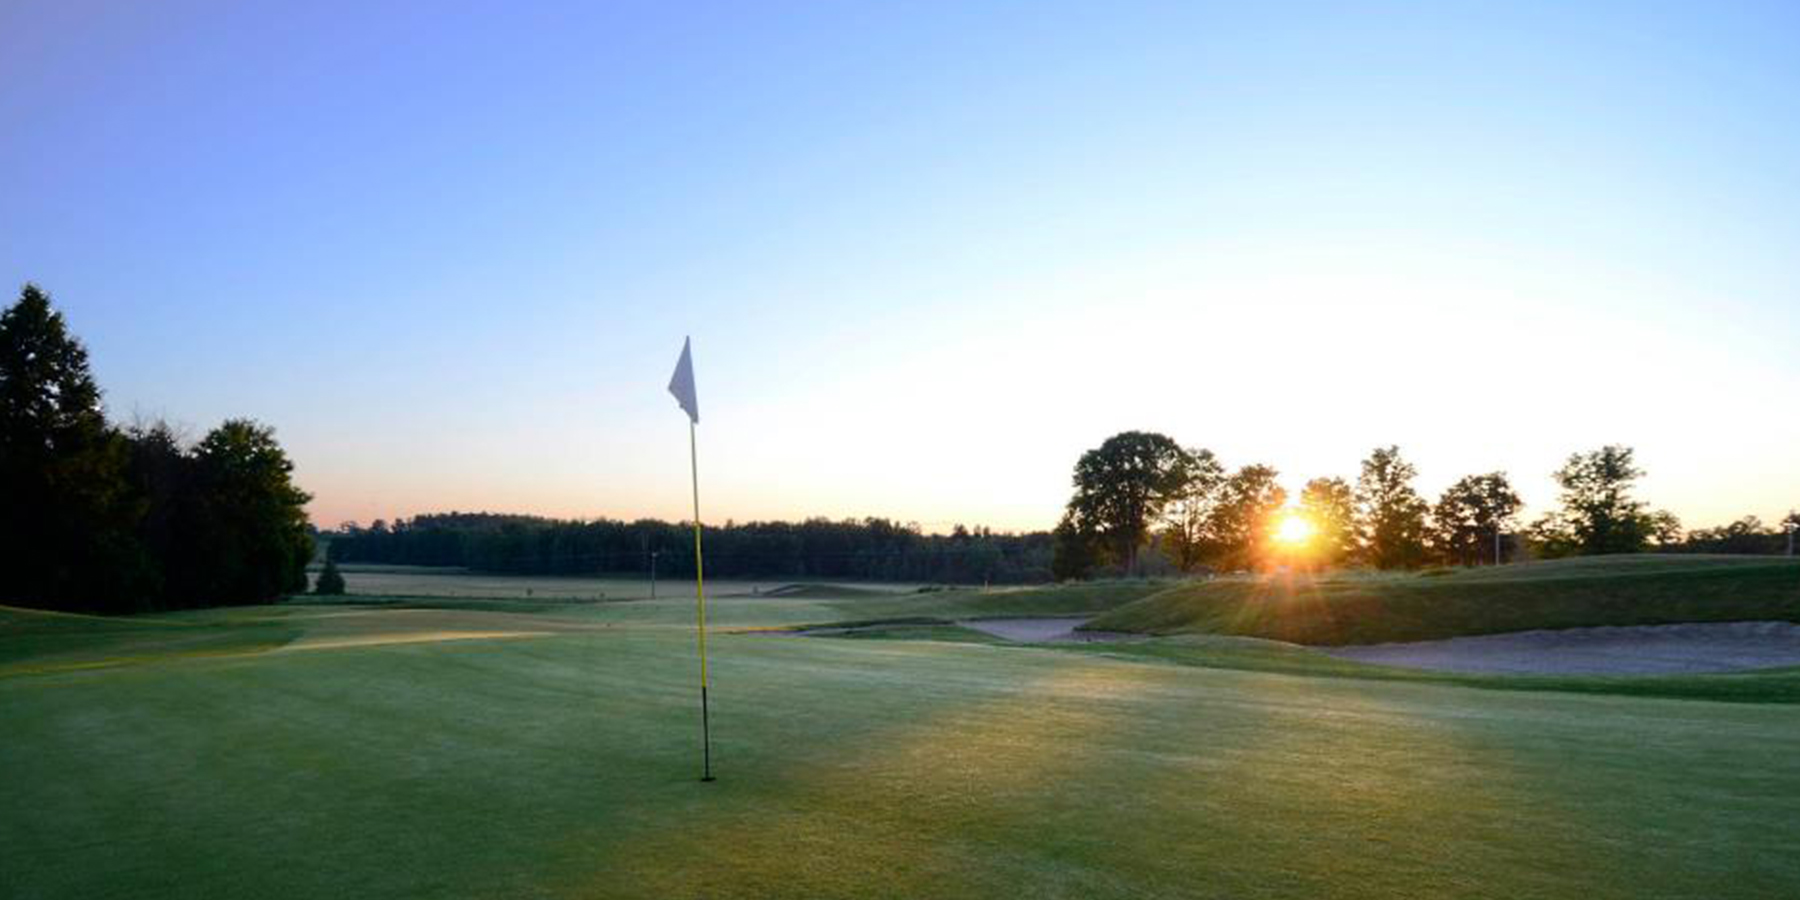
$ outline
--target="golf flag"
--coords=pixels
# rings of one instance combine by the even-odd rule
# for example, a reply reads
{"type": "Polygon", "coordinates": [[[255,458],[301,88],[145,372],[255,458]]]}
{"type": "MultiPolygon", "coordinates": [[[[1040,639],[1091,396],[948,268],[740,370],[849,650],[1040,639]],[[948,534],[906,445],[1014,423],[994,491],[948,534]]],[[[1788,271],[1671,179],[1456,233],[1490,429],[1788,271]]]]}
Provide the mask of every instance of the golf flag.
{"type": "Polygon", "coordinates": [[[692,423],[698,423],[698,409],[691,355],[691,339],[684,339],[684,345],[674,372],[668,387],[669,392],[674,395],[682,409],[686,411],[692,423]]]}
{"type": "Polygon", "coordinates": [[[702,531],[698,490],[696,425],[698,421],[697,401],[691,355],[691,339],[684,339],[684,345],[668,388],[690,419],[690,458],[693,492],[693,518],[696,594],[696,612],[699,666],[699,680],[702,711],[703,770],[702,781],[714,781],[710,760],[710,733],[706,647],[706,618],[703,583],[702,531]]]}

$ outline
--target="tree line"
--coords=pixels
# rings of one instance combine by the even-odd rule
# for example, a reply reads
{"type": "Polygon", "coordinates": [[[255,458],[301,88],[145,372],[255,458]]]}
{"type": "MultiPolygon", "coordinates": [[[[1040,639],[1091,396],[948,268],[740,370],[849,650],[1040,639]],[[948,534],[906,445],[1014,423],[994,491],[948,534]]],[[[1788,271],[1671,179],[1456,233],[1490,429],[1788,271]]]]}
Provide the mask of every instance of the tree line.
{"type": "Polygon", "coordinates": [[[191,444],[162,422],[121,427],[107,421],[85,348],[41,289],[28,283],[0,318],[0,603],[59,610],[114,613],[265,602],[306,588],[304,568],[314,549],[303,507],[310,497],[291,482],[292,465],[270,428],[248,419],[230,419],[191,444]]]}
{"type": "MultiPolygon", "coordinates": [[[[958,525],[948,535],[924,534],[917,524],[901,524],[882,518],[836,521],[814,517],[800,522],[754,522],[703,527],[705,575],[720,578],[814,578],[946,583],[1037,583],[1051,579],[1051,535],[1047,532],[1012,534],[958,525]]],[[[609,519],[563,520],[518,515],[454,512],[372,523],[366,528],[349,522],[329,534],[328,556],[333,562],[458,566],[486,572],[527,575],[613,574],[648,578],[652,565],[663,576],[693,577],[695,563],[692,524],[646,519],[628,522],[609,519]]]]}
{"type": "Polygon", "coordinates": [[[1753,516],[1721,529],[1684,533],[1678,518],[1666,510],[1654,510],[1633,496],[1633,484],[1643,476],[1629,447],[1613,445],[1571,455],[1553,475],[1559,488],[1558,507],[1528,524],[1517,521],[1523,502],[1503,471],[1461,477],[1431,503],[1412,486],[1418,472],[1393,445],[1375,449],[1364,460],[1354,483],[1335,476],[1308,480],[1292,506],[1273,466],[1254,463],[1229,471],[1209,449],[1183,446],[1162,433],[1131,431],[1118,434],[1080,456],[1073,471],[1073,492],[1054,534],[1053,573],[1059,578],[1078,578],[1101,572],[1140,573],[1140,556],[1148,550],[1179,572],[1260,570],[1278,566],[1317,568],[1358,565],[1382,569],[1407,569],[1430,565],[1478,565],[1529,556],[1541,558],[1654,550],[1692,552],[1781,552],[1787,530],[1800,528],[1800,513],[1790,513],[1780,530],[1765,529],[1753,516]],[[1284,545],[1277,530],[1287,514],[1299,516],[1311,531],[1306,540],[1284,545]]]}

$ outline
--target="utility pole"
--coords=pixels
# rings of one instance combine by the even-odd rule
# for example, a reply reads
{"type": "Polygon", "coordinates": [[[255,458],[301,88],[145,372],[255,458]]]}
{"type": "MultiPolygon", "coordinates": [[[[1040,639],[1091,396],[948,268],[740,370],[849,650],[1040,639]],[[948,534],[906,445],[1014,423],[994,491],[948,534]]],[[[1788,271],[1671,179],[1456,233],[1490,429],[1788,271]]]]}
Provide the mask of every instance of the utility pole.
{"type": "Polygon", "coordinates": [[[1791,557],[1795,556],[1796,548],[1796,532],[1800,532],[1800,523],[1790,522],[1788,529],[1787,556],[1791,557]]]}
{"type": "Polygon", "coordinates": [[[650,568],[650,597],[653,601],[657,596],[657,558],[660,552],[659,550],[653,550],[649,552],[650,568]]]}

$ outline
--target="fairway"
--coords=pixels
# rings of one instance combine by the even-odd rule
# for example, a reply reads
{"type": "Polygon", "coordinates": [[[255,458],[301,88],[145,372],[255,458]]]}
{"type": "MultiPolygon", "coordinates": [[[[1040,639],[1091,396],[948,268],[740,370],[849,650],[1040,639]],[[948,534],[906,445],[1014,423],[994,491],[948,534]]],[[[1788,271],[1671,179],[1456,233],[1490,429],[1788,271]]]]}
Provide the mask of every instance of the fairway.
{"type": "Polygon", "coordinates": [[[896,599],[809,592],[719,599],[713,661],[717,783],[699,784],[691,600],[590,604],[543,611],[290,605],[119,620],[13,615],[0,633],[4,876],[6,897],[454,897],[1779,897],[1800,895],[1800,860],[1790,840],[1800,812],[1800,718],[1792,704],[1706,702],[1236,671],[1154,658],[970,642],[771,637],[735,630],[841,619],[861,606],[889,614],[896,599]],[[152,634],[191,629],[213,636],[202,654],[160,637],[131,654],[120,621],[152,634]],[[67,642],[85,626],[107,644],[106,657],[74,657],[67,642]],[[61,634],[53,659],[33,659],[43,633],[61,634]]]}

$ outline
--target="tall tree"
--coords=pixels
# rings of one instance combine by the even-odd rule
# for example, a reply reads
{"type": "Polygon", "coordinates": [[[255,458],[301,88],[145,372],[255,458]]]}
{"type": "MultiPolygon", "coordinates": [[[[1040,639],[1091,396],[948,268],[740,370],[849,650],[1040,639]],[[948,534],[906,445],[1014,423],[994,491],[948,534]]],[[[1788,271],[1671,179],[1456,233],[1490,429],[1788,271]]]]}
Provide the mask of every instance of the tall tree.
{"type": "Polygon", "coordinates": [[[1220,490],[1225,480],[1224,470],[1211,451],[1203,448],[1188,449],[1191,460],[1187,482],[1176,493],[1166,508],[1162,546],[1182,572],[1191,572],[1204,560],[1208,545],[1208,522],[1220,497],[1220,490]]]}
{"type": "Polygon", "coordinates": [[[1241,468],[1225,479],[1208,524],[1210,558],[1221,568],[1228,571],[1257,569],[1266,559],[1271,540],[1275,516],[1286,502],[1286,491],[1276,483],[1277,469],[1254,463],[1241,468]]]}
{"type": "Polygon", "coordinates": [[[1160,516],[1165,506],[1187,485],[1194,462],[1189,453],[1164,434],[1128,430],[1109,438],[1099,447],[1083,453],[1075,467],[1073,477],[1074,493],[1067,505],[1069,523],[1080,532],[1096,535],[1128,573],[1134,570],[1138,548],[1144,543],[1151,522],[1160,516]]]}
{"type": "Polygon", "coordinates": [[[1355,495],[1351,486],[1340,477],[1314,478],[1302,488],[1299,504],[1303,515],[1315,528],[1313,540],[1318,561],[1325,566],[1340,565],[1352,558],[1357,549],[1357,528],[1355,495]]]}
{"type": "Polygon", "coordinates": [[[1053,577],[1059,580],[1079,579],[1087,577],[1098,563],[1099,552],[1096,536],[1077,527],[1066,513],[1054,531],[1051,567],[1053,577]]]}
{"type": "Polygon", "coordinates": [[[1502,532],[1511,525],[1522,503],[1503,471],[1464,477],[1445,490],[1432,512],[1436,548],[1445,561],[1465,565],[1499,561],[1496,551],[1502,532]]]}
{"type": "Polygon", "coordinates": [[[1533,525],[1534,532],[1549,556],[1569,552],[1587,555],[1637,552],[1643,550],[1656,527],[1642,502],[1631,496],[1633,485],[1644,474],[1634,463],[1632,448],[1610,444],[1592,452],[1573,454],[1553,476],[1560,488],[1560,508],[1533,525]]]}
{"type": "Polygon", "coordinates": [[[1683,542],[1685,534],[1682,522],[1676,514],[1665,508],[1650,513],[1648,520],[1652,539],[1659,548],[1673,548],[1683,542]]]}
{"type": "Polygon", "coordinates": [[[8,573],[0,595],[19,602],[69,609],[112,610],[153,580],[153,570],[132,535],[143,509],[128,481],[129,449],[123,437],[105,422],[99,389],[90,372],[86,350],[68,331],[62,315],[51,306],[49,296],[35,285],[25,285],[17,302],[0,315],[0,498],[0,570],[8,573]]]}
{"type": "Polygon", "coordinates": [[[1411,486],[1417,470],[1401,458],[1397,446],[1375,449],[1362,464],[1362,471],[1357,484],[1358,515],[1362,529],[1361,541],[1370,563],[1380,569],[1409,568],[1418,566],[1424,558],[1427,505],[1411,486]]]}
{"type": "Polygon", "coordinates": [[[291,482],[292,464],[268,427],[245,419],[232,419],[210,432],[193,451],[198,495],[187,530],[194,549],[214,563],[196,568],[193,587],[197,601],[208,604],[242,604],[263,602],[307,589],[304,569],[314,551],[303,506],[311,497],[291,482]]]}

